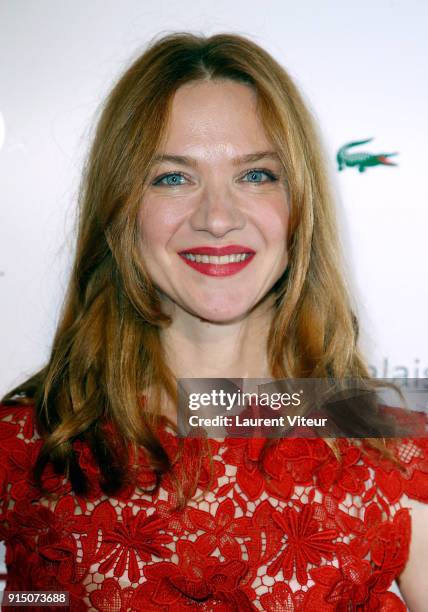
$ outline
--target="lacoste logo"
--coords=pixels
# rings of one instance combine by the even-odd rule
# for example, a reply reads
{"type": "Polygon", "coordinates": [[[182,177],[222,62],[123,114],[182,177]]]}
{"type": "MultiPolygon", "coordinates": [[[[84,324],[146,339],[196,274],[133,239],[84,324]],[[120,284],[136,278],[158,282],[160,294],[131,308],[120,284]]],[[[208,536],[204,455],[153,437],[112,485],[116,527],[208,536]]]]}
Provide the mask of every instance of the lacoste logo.
{"type": "Polygon", "coordinates": [[[353,141],[345,144],[338,150],[336,158],[338,165],[338,170],[341,171],[346,167],[358,167],[359,172],[363,172],[370,166],[385,165],[394,166],[398,165],[389,159],[389,158],[398,154],[399,153],[382,153],[374,154],[366,152],[357,152],[353,153],[349,152],[349,149],[372,142],[373,138],[372,138],[360,141],[353,141]]]}

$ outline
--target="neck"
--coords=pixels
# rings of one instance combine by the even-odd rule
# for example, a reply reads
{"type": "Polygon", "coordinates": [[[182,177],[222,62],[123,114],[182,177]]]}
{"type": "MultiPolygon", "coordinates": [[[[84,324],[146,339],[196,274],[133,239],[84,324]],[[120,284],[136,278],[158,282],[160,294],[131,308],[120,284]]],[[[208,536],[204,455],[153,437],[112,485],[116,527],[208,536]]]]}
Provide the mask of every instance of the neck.
{"type": "Polygon", "coordinates": [[[174,305],[171,312],[173,323],[161,332],[161,340],[169,367],[177,378],[270,378],[267,356],[267,340],[273,313],[273,300],[268,298],[240,320],[226,323],[214,323],[202,320],[174,305]]]}

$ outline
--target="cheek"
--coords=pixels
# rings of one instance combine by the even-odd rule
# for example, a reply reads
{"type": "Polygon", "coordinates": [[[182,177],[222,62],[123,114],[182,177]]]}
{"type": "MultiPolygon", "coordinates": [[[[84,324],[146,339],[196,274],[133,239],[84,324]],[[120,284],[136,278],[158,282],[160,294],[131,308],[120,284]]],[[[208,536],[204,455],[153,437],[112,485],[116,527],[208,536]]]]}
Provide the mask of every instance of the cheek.
{"type": "Polygon", "coordinates": [[[259,220],[258,224],[260,228],[267,245],[275,243],[286,244],[289,219],[289,209],[287,201],[282,198],[271,201],[268,205],[263,208],[263,214],[258,216],[259,220]]]}
{"type": "Polygon", "coordinates": [[[150,221],[146,219],[140,223],[140,230],[139,234],[140,240],[140,246],[142,251],[146,256],[150,256],[156,249],[164,244],[168,237],[164,235],[164,229],[162,225],[150,222],[150,221]]]}
{"type": "Polygon", "coordinates": [[[174,235],[180,223],[180,219],[172,207],[164,206],[158,201],[145,203],[142,207],[138,217],[140,244],[143,251],[150,255],[150,251],[165,247],[174,235]]]}

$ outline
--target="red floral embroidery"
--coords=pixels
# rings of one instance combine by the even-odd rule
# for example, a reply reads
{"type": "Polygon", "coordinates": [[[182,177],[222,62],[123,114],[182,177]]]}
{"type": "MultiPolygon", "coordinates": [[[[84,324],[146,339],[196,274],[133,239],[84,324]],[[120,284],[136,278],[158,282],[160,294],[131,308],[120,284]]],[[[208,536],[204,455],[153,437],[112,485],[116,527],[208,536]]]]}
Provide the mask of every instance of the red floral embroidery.
{"type": "Polygon", "coordinates": [[[285,548],[274,562],[269,565],[268,575],[275,576],[282,567],[284,579],[291,579],[295,569],[299,584],[306,584],[308,579],[306,568],[309,562],[314,565],[319,563],[322,556],[331,560],[334,547],[332,541],[337,535],[336,530],[319,530],[319,525],[313,517],[314,513],[313,507],[305,505],[299,513],[293,508],[288,508],[282,513],[277,512],[273,513],[273,519],[287,537],[285,548]]]}
{"type": "Polygon", "coordinates": [[[310,589],[304,599],[304,605],[306,610],[318,609],[344,612],[350,609],[355,610],[363,610],[380,612],[384,610],[389,610],[397,612],[405,612],[406,608],[395,594],[376,592],[373,588],[376,583],[376,577],[372,577],[369,563],[358,558],[347,552],[345,546],[341,545],[339,558],[341,562],[340,568],[332,567],[325,567],[314,569],[310,572],[311,578],[315,580],[315,586],[310,589]]]}
{"type": "Polygon", "coordinates": [[[419,438],[410,440],[403,440],[399,446],[395,445],[392,450],[404,469],[400,469],[384,458],[376,449],[365,446],[366,460],[375,470],[376,485],[389,502],[394,503],[405,493],[410,497],[428,503],[428,438],[419,438]]]}
{"type": "MultiPolygon", "coordinates": [[[[333,611],[405,612],[404,604],[390,591],[392,582],[399,576],[407,562],[410,538],[410,517],[404,495],[428,502],[428,439],[403,440],[392,449],[403,469],[365,444],[358,445],[342,439],[339,462],[323,439],[280,439],[266,447],[264,439],[227,439],[222,443],[209,441],[214,470],[200,440],[185,440],[181,452],[179,440],[162,426],[158,431],[174,470],[150,493],[156,479],[143,449],[129,458],[137,480],[109,498],[99,488],[100,472],[88,447],[81,440],[74,443],[78,461],[90,481],[90,495],[85,498],[74,494],[66,478],[58,476],[49,464],[42,478],[48,492],[41,495],[31,477],[31,470],[42,443],[34,423],[32,406],[0,407],[0,536],[6,541],[7,590],[65,590],[70,592],[70,611],[81,612],[88,609],[123,612],[131,610],[188,612],[191,608],[207,612],[247,612],[262,608],[268,612],[333,611]],[[178,509],[173,478],[185,479],[202,460],[202,468],[197,488],[189,491],[192,498],[183,510],[178,509]]],[[[107,425],[106,431],[114,437],[114,430],[107,425]]]]}
{"type": "Polygon", "coordinates": [[[251,519],[243,517],[234,519],[235,507],[231,500],[227,499],[220,504],[215,514],[213,515],[197,509],[191,509],[189,512],[189,518],[196,527],[205,531],[206,533],[198,538],[196,542],[199,551],[207,555],[211,554],[217,546],[225,557],[236,559],[241,558],[241,552],[235,536],[251,538],[251,519]]]}
{"type": "Polygon", "coordinates": [[[172,541],[171,535],[159,533],[165,526],[165,521],[155,515],[147,516],[146,511],[140,510],[135,517],[130,507],[125,507],[122,513],[121,521],[114,520],[115,514],[113,507],[110,513],[112,522],[107,529],[104,525],[102,539],[101,556],[107,558],[100,565],[100,571],[105,574],[114,568],[114,575],[118,577],[122,576],[127,568],[129,578],[131,582],[137,582],[140,577],[137,554],[144,561],[150,561],[152,556],[160,558],[169,558],[173,552],[164,545],[172,541]]]}
{"type": "Polygon", "coordinates": [[[266,455],[264,463],[264,467],[271,476],[275,478],[280,479],[284,473],[289,473],[293,483],[305,484],[312,483],[314,474],[316,474],[320,465],[325,461],[333,456],[331,451],[323,441],[319,439],[305,439],[294,438],[280,440],[274,445],[266,455]]]}
{"type": "Polygon", "coordinates": [[[129,609],[131,599],[134,593],[134,589],[130,586],[122,590],[120,586],[114,579],[109,578],[104,580],[100,588],[90,593],[90,601],[93,607],[97,610],[113,612],[124,612],[129,609]]]}
{"type": "Polygon", "coordinates": [[[361,454],[361,450],[355,446],[351,446],[348,441],[340,440],[339,447],[341,455],[340,460],[331,453],[328,459],[320,468],[318,478],[319,485],[325,491],[330,491],[340,500],[344,499],[347,493],[354,495],[362,495],[365,489],[365,483],[369,478],[369,472],[367,467],[360,464],[361,454]]]}
{"type": "Polygon", "coordinates": [[[221,562],[214,558],[202,555],[195,546],[187,542],[177,542],[177,551],[179,558],[178,565],[170,563],[161,563],[146,567],[144,571],[148,581],[138,588],[131,603],[137,609],[146,609],[147,604],[165,606],[165,610],[175,609],[184,610],[192,602],[200,605],[203,610],[231,610],[248,612],[256,609],[249,598],[251,590],[243,587],[243,582],[249,568],[246,563],[239,561],[221,562]]]}

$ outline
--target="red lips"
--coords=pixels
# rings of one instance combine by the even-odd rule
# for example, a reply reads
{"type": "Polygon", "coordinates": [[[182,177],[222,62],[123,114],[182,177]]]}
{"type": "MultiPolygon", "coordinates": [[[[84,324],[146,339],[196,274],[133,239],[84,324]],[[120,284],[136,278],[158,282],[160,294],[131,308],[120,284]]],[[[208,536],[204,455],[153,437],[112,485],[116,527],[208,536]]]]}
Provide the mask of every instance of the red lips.
{"type": "Polygon", "coordinates": [[[241,245],[229,245],[221,247],[203,246],[189,248],[178,253],[183,261],[190,267],[202,274],[210,276],[221,277],[234,275],[244,269],[253,259],[256,252],[251,248],[241,245]],[[195,255],[222,256],[236,254],[244,254],[248,255],[244,261],[219,264],[211,263],[206,263],[193,261],[185,257],[186,254],[195,255]]]}

